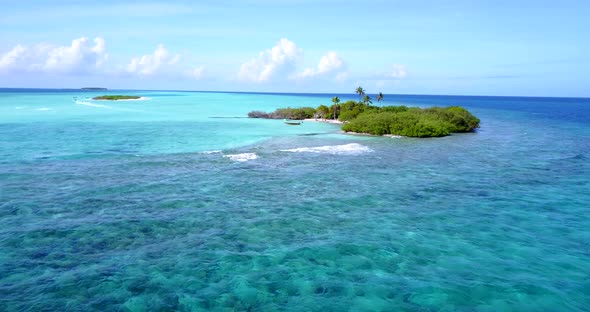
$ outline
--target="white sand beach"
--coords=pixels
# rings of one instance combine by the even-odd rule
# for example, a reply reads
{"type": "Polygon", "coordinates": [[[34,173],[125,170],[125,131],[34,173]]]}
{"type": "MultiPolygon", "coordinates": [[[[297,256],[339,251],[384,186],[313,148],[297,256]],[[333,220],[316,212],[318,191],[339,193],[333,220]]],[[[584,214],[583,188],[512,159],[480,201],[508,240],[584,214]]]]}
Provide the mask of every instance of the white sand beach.
{"type": "Polygon", "coordinates": [[[308,118],[303,120],[303,121],[308,122],[321,122],[335,124],[343,124],[343,122],[338,120],[328,119],[321,119],[308,118]]]}

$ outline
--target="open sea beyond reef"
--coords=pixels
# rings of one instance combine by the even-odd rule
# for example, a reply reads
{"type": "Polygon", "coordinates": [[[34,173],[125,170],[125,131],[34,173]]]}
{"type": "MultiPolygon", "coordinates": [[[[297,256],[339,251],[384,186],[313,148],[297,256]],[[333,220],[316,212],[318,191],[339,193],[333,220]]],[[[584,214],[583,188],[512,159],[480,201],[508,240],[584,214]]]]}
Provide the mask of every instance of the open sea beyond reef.
{"type": "MultiPolygon", "coordinates": [[[[271,111],[279,107],[330,105],[333,94],[275,94],[151,91],[118,91],[18,90],[0,89],[0,311],[414,311],[590,311],[590,99],[386,95],[383,105],[432,106],[462,105],[482,120],[478,132],[431,139],[373,137],[342,134],[338,125],[306,122],[299,126],[287,126],[280,120],[243,119],[250,110],[271,111]],[[89,99],[100,94],[144,95],[144,100],[107,102],[89,99]]],[[[357,99],[352,92],[340,99],[357,99]]]]}

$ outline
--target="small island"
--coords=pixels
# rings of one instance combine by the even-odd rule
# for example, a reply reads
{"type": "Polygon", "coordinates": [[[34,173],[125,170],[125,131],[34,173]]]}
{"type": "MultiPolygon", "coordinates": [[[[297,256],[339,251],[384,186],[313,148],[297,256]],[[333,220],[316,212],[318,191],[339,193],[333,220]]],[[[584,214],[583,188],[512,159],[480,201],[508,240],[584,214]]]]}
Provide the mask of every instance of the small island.
{"type": "Polygon", "coordinates": [[[82,88],[81,89],[81,90],[90,91],[106,91],[109,89],[102,87],[84,87],[82,88]]]}
{"type": "MultiPolygon", "coordinates": [[[[465,109],[459,106],[421,108],[417,107],[395,106],[374,106],[371,99],[362,88],[358,87],[356,91],[361,101],[349,101],[341,103],[339,97],[332,97],[332,106],[321,105],[316,108],[311,107],[293,108],[280,108],[270,113],[253,111],[247,115],[252,118],[283,119],[292,119],[296,120],[311,119],[327,121],[332,117],[332,122],[337,120],[343,124],[342,130],[351,133],[358,133],[374,135],[394,135],[423,138],[428,137],[441,137],[456,133],[474,132],[479,126],[480,120],[465,109]]],[[[383,99],[383,93],[378,93],[377,98],[378,103],[383,99]]]]}
{"type": "Polygon", "coordinates": [[[98,96],[91,99],[96,100],[108,100],[112,101],[123,100],[134,100],[141,99],[141,97],[139,96],[119,95],[105,95],[101,96],[98,96]]]}

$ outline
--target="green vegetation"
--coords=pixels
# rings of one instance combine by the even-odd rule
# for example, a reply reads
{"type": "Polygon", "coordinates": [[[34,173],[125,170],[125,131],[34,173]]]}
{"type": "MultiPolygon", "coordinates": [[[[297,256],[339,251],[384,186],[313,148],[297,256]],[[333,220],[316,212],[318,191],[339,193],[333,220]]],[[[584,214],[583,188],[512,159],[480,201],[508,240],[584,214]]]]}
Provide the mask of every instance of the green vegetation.
{"type": "Polygon", "coordinates": [[[81,88],[81,90],[92,91],[104,91],[108,90],[107,88],[99,87],[85,87],[81,88]]]}
{"type": "Polygon", "coordinates": [[[268,113],[260,111],[253,111],[248,113],[248,117],[253,118],[278,119],[285,119],[302,120],[308,118],[314,118],[317,110],[312,107],[293,108],[287,107],[289,108],[280,108],[271,113],[268,113]]]}
{"type": "Polygon", "coordinates": [[[330,108],[324,105],[320,105],[316,110],[316,117],[318,118],[325,119],[328,115],[329,117],[330,109],[330,108]]]}
{"type": "Polygon", "coordinates": [[[377,101],[380,103],[383,99],[383,94],[380,92],[377,96],[377,101]]]}
{"type": "Polygon", "coordinates": [[[358,97],[361,98],[365,95],[365,90],[360,86],[356,88],[355,93],[356,93],[360,96],[358,97]]]}
{"type": "MultiPolygon", "coordinates": [[[[254,118],[284,119],[327,118],[331,117],[335,120],[337,119],[345,123],[342,128],[343,131],[379,135],[391,134],[412,137],[439,137],[446,136],[452,133],[471,132],[478,128],[480,120],[460,106],[423,108],[400,106],[373,106],[370,96],[366,94],[364,89],[359,86],[355,91],[359,96],[360,101],[348,101],[341,103],[337,96],[332,98],[333,105],[329,107],[321,105],[316,109],[310,107],[296,108],[284,108],[278,109],[271,113],[256,111],[250,112],[248,116],[254,118]]],[[[383,94],[379,93],[376,98],[379,103],[384,99],[383,94]]]]}
{"type": "Polygon", "coordinates": [[[368,111],[377,111],[378,107],[365,104],[361,102],[351,101],[347,101],[340,105],[339,113],[337,117],[339,121],[348,121],[352,120],[362,113],[368,111]]]}
{"type": "Polygon", "coordinates": [[[333,114],[335,120],[336,118],[337,111],[340,111],[339,106],[340,100],[338,96],[336,96],[332,98],[332,100],[333,104],[331,108],[333,114]]]}
{"type": "Polygon", "coordinates": [[[355,118],[351,120],[343,126],[343,130],[349,132],[367,133],[377,135],[391,134],[412,137],[439,137],[448,135],[451,133],[466,132],[470,132],[479,126],[480,120],[463,108],[458,106],[446,107],[447,108],[435,107],[423,109],[414,107],[410,108],[403,106],[389,106],[361,113],[355,118]]]}
{"type": "Polygon", "coordinates": [[[110,101],[122,100],[139,99],[142,97],[138,96],[120,95],[104,95],[102,96],[94,97],[93,100],[112,100],[110,101]]]}

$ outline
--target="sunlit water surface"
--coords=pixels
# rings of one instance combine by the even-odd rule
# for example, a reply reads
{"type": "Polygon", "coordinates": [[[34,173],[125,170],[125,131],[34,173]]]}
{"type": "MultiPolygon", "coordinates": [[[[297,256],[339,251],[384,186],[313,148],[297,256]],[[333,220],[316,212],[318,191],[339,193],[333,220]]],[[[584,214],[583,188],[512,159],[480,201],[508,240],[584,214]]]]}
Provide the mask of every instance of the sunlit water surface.
{"type": "MultiPolygon", "coordinates": [[[[420,106],[463,105],[481,119],[481,128],[475,133],[432,139],[389,138],[343,135],[336,125],[308,122],[292,127],[279,121],[242,118],[251,110],[330,104],[331,95],[260,94],[127,91],[122,93],[144,95],[145,100],[108,102],[90,100],[99,93],[73,91],[5,90],[0,91],[0,311],[72,310],[179,311],[276,311],[588,311],[590,296],[590,99],[571,99],[408,96],[386,95],[385,104],[420,106]]],[[[354,99],[354,95],[339,95],[343,99],[354,99]]]]}

